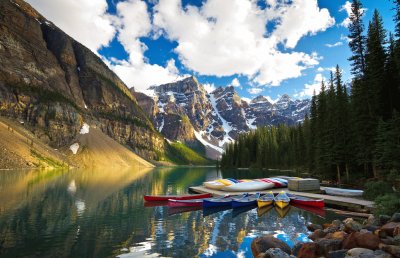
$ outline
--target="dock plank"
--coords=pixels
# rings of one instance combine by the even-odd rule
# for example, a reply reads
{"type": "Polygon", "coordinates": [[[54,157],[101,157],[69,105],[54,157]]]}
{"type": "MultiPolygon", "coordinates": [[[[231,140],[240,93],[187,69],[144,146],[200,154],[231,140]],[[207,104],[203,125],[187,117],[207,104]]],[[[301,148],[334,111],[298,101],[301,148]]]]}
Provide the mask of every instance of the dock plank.
{"type": "MultiPolygon", "coordinates": [[[[291,191],[286,188],[273,188],[275,189],[270,189],[263,191],[258,191],[256,192],[264,193],[271,191],[274,193],[279,193],[280,191],[284,191],[288,193],[293,194],[300,196],[305,197],[316,199],[323,199],[327,205],[334,205],[349,208],[360,209],[364,209],[370,211],[374,210],[374,202],[362,199],[354,198],[350,197],[336,196],[327,195],[314,193],[302,192],[291,191]]],[[[188,188],[195,193],[210,193],[216,196],[221,196],[229,194],[230,195],[240,195],[245,192],[229,192],[210,189],[203,186],[193,186],[188,188]]],[[[321,191],[325,188],[321,187],[321,191]]],[[[247,192],[250,193],[257,193],[255,192],[247,192]]]]}

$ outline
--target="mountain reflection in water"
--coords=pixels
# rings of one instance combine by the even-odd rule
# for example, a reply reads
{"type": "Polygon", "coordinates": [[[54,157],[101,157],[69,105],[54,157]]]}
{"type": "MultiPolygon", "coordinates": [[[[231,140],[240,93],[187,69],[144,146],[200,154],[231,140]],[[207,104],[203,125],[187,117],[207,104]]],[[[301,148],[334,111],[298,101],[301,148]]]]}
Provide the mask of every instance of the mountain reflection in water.
{"type": "MultiPolygon", "coordinates": [[[[222,173],[212,168],[158,168],[153,170],[131,169],[120,171],[105,170],[89,171],[0,171],[0,257],[24,257],[29,256],[48,257],[155,257],[159,255],[166,257],[251,257],[250,245],[253,238],[259,235],[270,233],[286,241],[290,246],[298,241],[306,241],[306,222],[325,222],[321,216],[305,210],[293,207],[283,216],[273,208],[261,214],[255,206],[240,210],[224,209],[206,210],[200,209],[176,210],[157,204],[143,203],[143,194],[182,194],[187,192],[188,186],[201,184],[203,181],[223,177],[249,178],[266,177],[265,172],[231,171],[222,173]]],[[[325,217],[330,221],[338,216],[326,211],[325,217]]]]}

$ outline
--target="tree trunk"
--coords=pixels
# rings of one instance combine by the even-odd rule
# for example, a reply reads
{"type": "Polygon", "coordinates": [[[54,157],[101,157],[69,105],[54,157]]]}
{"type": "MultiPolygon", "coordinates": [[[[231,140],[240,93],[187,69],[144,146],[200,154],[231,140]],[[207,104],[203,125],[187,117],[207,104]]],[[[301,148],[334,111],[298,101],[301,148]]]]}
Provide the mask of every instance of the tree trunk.
{"type": "Polygon", "coordinates": [[[374,178],[378,178],[378,170],[375,164],[373,163],[372,162],[372,166],[373,174],[374,178]]]}
{"type": "Polygon", "coordinates": [[[340,168],[339,164],[336,164],[337,172],[337,181],[340,186],[341,182],[340,168]]]}
{"type": "Polygon", "coordinates": [[[348,163],[345,164],[346,175],[346,179],[349,183],[349,172],[348,163]]]}

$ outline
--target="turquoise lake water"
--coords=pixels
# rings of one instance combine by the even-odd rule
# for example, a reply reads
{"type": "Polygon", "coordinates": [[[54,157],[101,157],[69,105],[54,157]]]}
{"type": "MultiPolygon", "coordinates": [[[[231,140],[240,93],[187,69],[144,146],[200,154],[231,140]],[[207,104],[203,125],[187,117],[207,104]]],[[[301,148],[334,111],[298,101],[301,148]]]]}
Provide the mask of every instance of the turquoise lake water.
{"type": "Polygon", "coordinates": [[[179,194],[188,193],[188,186],[199,185],[204,181],[223,177],[242,178],[257,178],[270,176],[264,171],[218,171],[213,168],[158,168],[153,170],[133,169],[113,171],[109,170],[83,171],[0,171],[0,257],[193,257],[252,257],[250,245],[253,238],[263,234],[274,234],[292,246],[298,241],[307,241],[306,223],[322,223],[339,217],[333,213],[326,211],[310,211],[292,206],[284,211],[273,208],[262,210],[252,207],[241,209],[212,210],[172,208],[144,203],[143,194],[179,194]]]}

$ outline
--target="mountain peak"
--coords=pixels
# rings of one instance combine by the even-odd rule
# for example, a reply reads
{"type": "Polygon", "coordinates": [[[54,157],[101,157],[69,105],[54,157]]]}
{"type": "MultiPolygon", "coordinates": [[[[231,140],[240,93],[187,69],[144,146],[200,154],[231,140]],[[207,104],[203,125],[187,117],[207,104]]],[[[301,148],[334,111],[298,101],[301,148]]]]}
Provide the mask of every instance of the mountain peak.
{"type": "Polygon", "coordinates": [[[252,99],[250,103],[252,104],[259,103],[270,103],[268,99],[265,97],[261,95],[258,96],[253,99],[252,99]]]}

